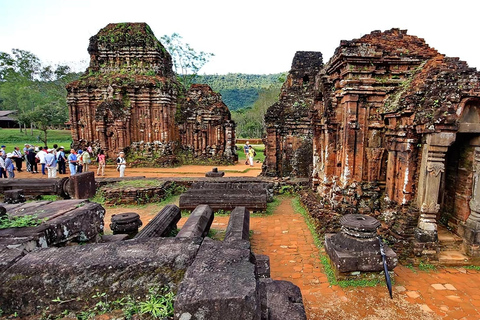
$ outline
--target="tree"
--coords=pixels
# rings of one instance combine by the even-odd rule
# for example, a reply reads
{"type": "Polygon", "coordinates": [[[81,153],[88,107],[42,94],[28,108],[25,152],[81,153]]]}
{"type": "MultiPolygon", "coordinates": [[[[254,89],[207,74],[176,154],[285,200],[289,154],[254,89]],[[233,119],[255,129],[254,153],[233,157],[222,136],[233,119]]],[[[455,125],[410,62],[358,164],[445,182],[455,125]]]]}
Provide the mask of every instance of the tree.
{"type": "Polygon", "coordinates": [[[177,33],[173,33],[171,36],[165,35],[161,37],[162,44],[164,45],[172,57],[175,71],[179,80],[187,90],[194,81],[199,71],[209,60],[214,54],[201,51],[199,52],[195,51],[188,43],[184,43],[182,37],[177,33]]]}
{"type": "Polygon", "coordinates": [[[31,122],[35,124],[42,133],[39,138],[43,142],[45,146],[47,146],[48,140],[48,130],[56,125],[62,125],[67,119],[63,106],[62,106],[57,103],[50,103],[48,104],[40,105],[36,107],[33,111],[27,114],[27,116],[31,122]]]}

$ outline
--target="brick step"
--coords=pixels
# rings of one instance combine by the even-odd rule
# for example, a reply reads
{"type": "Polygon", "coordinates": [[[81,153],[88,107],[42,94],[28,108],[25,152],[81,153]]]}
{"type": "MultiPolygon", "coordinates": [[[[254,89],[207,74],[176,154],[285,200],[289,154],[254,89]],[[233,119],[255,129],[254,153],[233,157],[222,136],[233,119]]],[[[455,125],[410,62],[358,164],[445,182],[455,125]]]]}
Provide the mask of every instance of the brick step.
{"type": "Polygon", "coordinates": [[[440,265],[447,266],[463,266],[472,264],[469,257],[465,255],[460,251],[456,250],[447,250],[443,251],[440,251],[439,256],[438,262],[440,265]]]}
{"type": "Polygon", "coordinates": [[[438,230],[438,238],[439,246],[441,251],[460,251],[463,240],[462,238],[443,227],[439,227],[438,230]]]}

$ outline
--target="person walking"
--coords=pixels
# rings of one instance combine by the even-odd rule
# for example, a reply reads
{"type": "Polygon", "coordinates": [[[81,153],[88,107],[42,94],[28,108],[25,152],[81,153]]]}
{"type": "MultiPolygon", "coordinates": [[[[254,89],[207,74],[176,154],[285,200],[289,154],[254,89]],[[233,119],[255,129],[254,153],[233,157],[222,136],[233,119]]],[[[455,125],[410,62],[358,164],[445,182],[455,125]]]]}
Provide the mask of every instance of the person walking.
{"type": "Polygon", "coordinates": [[[16,146],[15,145],[13,153],[13,157],[12,159],[14,160],[16,167],[16,168],[18,172],[22,172],[22,165],[23,157],[22,153],[18,147],[16,146]]]}
{"type": "Polygon", "coordinates": [[[254,161],[254,157],[256,154],[256,153],[252,146],[250,144],[249,146],[248,157],[251,168],[252,167],[254,166],[253,161],[254,161]]]}
{"type": "Polygon", "coordinates": [[[67,159],[65,155],[64,148],[65,147],[61,146],[60,147],[57,153],[57,157],[58,169],[59,174],[66,174],[66,165],[67,159]]]}
{"type": "Polygon", "coordinates": [[[97,175],[100,175],[101,172],[101,176],[102,176],[106,175],[104,173],[106,161],[106,157],[103,150],[100,150],[98,156],[97,155],[98,164],[97,175]]]}
{"type": "Polygon", "coordinates": [[[249,141],[247,141],[244,146],[243,148],[246,160],[245,161],[245,165],[248,165],[249,163],[249,159],[247,158],[249,158],[248,154],[249,150],[249,141]]]}
{"type": "Polygon", "coordinates": [[[70,150],[70,156],[69,154],[68,159],[70,174],[71,176],[75,175],[77,172],[77,158],[76,151],[73,149],[70,150]]]}
{"type": "Polygon", "coordinates": [[[5,160],[3,158],[4,150],[3,152],[0,148],[0,178],[7,178],[7,172],[5,164],[5,160]]]}
{"type": "Polygon", "coordinates": [[[117,163],[117,169],[120,173],[120,177],[124,177],[125,176],[126,162],[125,156],[124,152],[120,152],[118,157],[116,161],[117,163]]]}
{"type": "Polygon", "coordinates": [[[12,160],[13,156],[13,153],[8,153],[5,162],[5,167],[8,173],[8,178],[12,178],[11,179],[15,178],[15,172],[14,174],[15,167],[12,160]]]}
{"type": "Polygon", "coordinates": [[[39,162],[41,165],[41,167],[42,175],[46,175],[45,168],[45,157],[47,153],[46,152],[43,147],[39,147],[39,150],[36,156],[39,160],[39,162]]]}
{"type": "Polygon", "coordinates": [[[57,163],[56,158],[54,153],[54,149],[49,149],[47,150],[47,154],[45,157],[45,161],[48,173],[48,178],[56,178],[57,168],[57,163]]]}

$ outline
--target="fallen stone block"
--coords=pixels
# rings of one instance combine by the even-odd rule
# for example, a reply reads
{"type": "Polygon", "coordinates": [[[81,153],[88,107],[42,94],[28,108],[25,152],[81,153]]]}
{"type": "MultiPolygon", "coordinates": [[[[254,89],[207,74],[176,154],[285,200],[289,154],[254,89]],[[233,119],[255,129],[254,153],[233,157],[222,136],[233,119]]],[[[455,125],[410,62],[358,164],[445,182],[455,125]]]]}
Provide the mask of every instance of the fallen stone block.
{"type": "Polygon", "coordinates": [[[12,189],[10,190],[5,190],[4,193],[4,202],[8,204],[18,203],[22,203],[25,202],[25,198],[24,194],[23,189],[12,189]]]}
{"type": "Polygon", "coordinates": [[[258,278],[270,278],[270,261],[269,256],[265,255],[257,254],[255,254],[255,258],[256,272],[258,278]]]}
{"type": "Polygon", "coordinates": [[[181,212],[179,208],[175,205],[167,205],[134,237],[139,238],[164,237],[168,237],[172,231],[176,229],[178,221],[181,219],[181,212]]]}
{"type": "Polygon", "coordinates": [[[71,176],[68,184],[67,189],[69,196],[75,199],[86,199],[94,197],[96,192],[96,185],[95,181],[94,172],[85,172],[71,176]]]}
{"type": "Polygon", "coordinates": [[[127,234],[117,234],[113,235],[113,234],[111,235],[102,235],[101,237],[101,241],[99,242],[104,243],[112,242],[123,241],[129,239],[129,235],[127,234]]]}
{"type": "Polygon", "coordinates": [[[250,214],[248,210],[244,207],[237,207],[231,212],[226,232],[224,241],[247,240],[248,242],[249,238],[250,214]]]}
{"type": "Polygon", "coordinates": [[[188,269],[183,280],[178,289],[175,304],[175,314],[174,319],[180,319],[237,320],[243,320],[260,319],[260,305],[257,293],[257,281],[255,277],[255,266],[251,259],[250,245],[248,241],[221,242],[205,238],[195,260],[188,269]]]}
{"type": "Polygon", "coordinates": [[[213,210],[207,205],[198,205],[192,212],[187,220],[179,232],[176,237],[179,238],[185,237],[189,238],[194,237],[205,237],[208,233],[214,218],[213,210]]]}
{"type": "Polygon", "coordinates": [[[302,299],[302,295],[299,287],[288,281],[267,279],[261,279],[260,282],[259,288],[261,300],[262,319],[275,320],[305,320],[307,319],[302,299]]]}
{"type": "Polygon", "coordinates": [[[110,228],[113,232],[114,235],[119,234],[128,234],[132,237],[136,235],[140,226],[142,226],[142,222],[139,215],[134,212],[128,212],[124,213],[112,215],[111,220],[110,228]]]}
{"type": "Polygon", "coordinates": [[[265,193],[260,193],[253,191],[239,189],[234,191],[226,189],[200,189],[202,190],[194,189],[189,189],[188,191],[180,196],[179,205],[180,209],[192,210],[200,204],[207,204],[214,210],[223,210],[228,211],[232,210],[236,207],[245,207],[249,210],[254,211],[265,211],[267,206],[267,197],[265,193]]]}
{"type": "Polygon", "coordinates": [[[19,204],[4,204],[9,216],[18,216],[33,215],[40,219],[47,220],[35,227],[9,228],[0,230],[0,243],[4,240],[12,241],[29,251],[32,246],[32,241],[37,245],[33,246],[44,248],[64,244],[70,241],[83,242],[96,241],[98,236],[104,230],[104,222],[105,210],[100,204],[88,202],[88,200],[63,200],[53,202],[47,201],[43,201],[19,204]]]}
{"type": "Polygon", "coordinates": [[[210,177],[214,178],[223,177],[225,173],[222,171],[218,171],[218,168],[215,167],[210,171],[205,174],[205,177],[210,177]]]}
{"type": "Polygon", "coordinates": [[[43,195],[57,195],[67,199],[68,196],[65,185],[68,184],[69,178],[65,177],[61,179],[0,179],[0,194],[8,190],[17,189],[22,189],[26,198],[33,199],[38,196],[43,195]]]}
{"type": "Polygon", "coordinates": [[[199,238],[180,239],[172,238],[149,238],[87,245],[45,249],[29,253],[11,266],[0,278],[0,308],[8,314],[16,312],[21,316],[39,315],[48,305],[52,314],[66,309],[75,311],[87,307],[92,308],[96,302],[91,297],[99,293],[106,293],[110,301],[131,295],[133,297],[145,296],[152,285],[157,287],[168,286],[175,291],[186,271],[193,261],[201,242],[199,238]],[[61,304],[51,303],[56,297],[65,302],[61,304]]]}

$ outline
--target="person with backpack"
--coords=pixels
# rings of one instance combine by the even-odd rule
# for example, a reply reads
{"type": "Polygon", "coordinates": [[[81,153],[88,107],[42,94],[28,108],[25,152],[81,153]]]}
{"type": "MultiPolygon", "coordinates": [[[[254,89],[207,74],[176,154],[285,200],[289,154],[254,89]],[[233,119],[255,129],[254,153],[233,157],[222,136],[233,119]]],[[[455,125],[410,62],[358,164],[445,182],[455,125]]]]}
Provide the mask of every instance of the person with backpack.
{"type": "Polygon", "coordinates": [[[65,147],[61,146],[60,147],[57,153],[57,157],[58,169],[59,174],[66,174],[66,165],[67,159],[65,155],[64,148],[65,147]]]}

